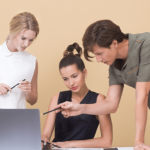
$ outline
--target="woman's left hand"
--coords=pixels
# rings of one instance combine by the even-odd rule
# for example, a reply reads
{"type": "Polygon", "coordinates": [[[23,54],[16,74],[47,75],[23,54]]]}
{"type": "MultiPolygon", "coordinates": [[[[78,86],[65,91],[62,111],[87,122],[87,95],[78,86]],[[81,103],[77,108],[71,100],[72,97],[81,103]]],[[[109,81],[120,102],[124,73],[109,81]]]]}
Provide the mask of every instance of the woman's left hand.
{"type": "MultiPolygon", "coordinates": [[[[60,147],[61,148],[71,148],[72,146],[71,145],[71,141],[67,141],[63,142],[54,142],[50,143],[60,147]]],[[[56,147],[52,145],[52,148],[56,147]]]]}
{"type": "Polygon", "coordinates": [[[19,83],[18,88],[21,88],[19,89],[25,93],[25,94],[29,94],[31,91],[31,83],[28,81],[20,81],[20,85],[19,83]]]}

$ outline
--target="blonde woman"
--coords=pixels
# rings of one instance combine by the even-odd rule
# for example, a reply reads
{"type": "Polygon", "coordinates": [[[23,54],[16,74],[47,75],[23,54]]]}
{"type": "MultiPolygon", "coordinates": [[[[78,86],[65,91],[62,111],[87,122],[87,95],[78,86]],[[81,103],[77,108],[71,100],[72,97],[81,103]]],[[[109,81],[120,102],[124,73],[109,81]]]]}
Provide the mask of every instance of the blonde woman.
{"type": "Polygon", "coordinates": [[[32,105],[36,103],[37,101],[37,84],[38,64],[36,59],[37,58],[25,51],[28,46],[30,46],[39,33],[39,26],[37,21],[33,14],[32,14],[28,12],[22,12],[24,13],[20,13],[13,17],[10,23],[10,32],[8,36],[6,41],[1,45],[0,46],[0,108],[9,109],[17,109],[17,108],[21,109],[26,108],[26,101],[32,105]],[[12,89],[10,88],[12,87],[18,83],[19,82],[20,82],[19,86],[16,87],[12,89]],[[21,81],[24,80],[25,78],[25,81],[21,81]]]}

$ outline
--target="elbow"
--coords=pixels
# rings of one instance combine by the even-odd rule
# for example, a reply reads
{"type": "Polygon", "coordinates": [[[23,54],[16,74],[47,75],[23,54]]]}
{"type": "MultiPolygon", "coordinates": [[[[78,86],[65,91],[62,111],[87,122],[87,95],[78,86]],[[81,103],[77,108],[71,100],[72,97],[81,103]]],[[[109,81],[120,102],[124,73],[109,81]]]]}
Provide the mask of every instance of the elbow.
{"type": "Polygon", "coordinates": [[[110,140],[106,139],[103,144],[104,144],[103,147],[104,148],[111,148],[112,146],[112,141],[113,140],[109,139],[110,140]]]}
{"type": "Polygon", "coordinates": [[[111,148],[112,146],[112,142],[107,142],[106,145],[105,149],[106,148],[111,148]]]}
{"type": "Polygon", "coordinates": [[[33,99],[35,100],[29,101],[28,102],[31,106],[35,104],[36,102],[37,104],[37,99],[33,99]]]}
{"type": "Polygon", "coordinates": [[[119,106],[120,105],[116,104],[112,106],[111,113],[116,113],[119,106]]]}
{"type": "Polygon", "coordinates": [[[30,104],[33,105],[37,103],[37,99],[35,100],[30,104]]]}
{"type": "Polygon", "coordinates": [[[112,144],[107,144],[109,145],[106,145],[102,148],[111,148],[112,146],[112,144]]]}

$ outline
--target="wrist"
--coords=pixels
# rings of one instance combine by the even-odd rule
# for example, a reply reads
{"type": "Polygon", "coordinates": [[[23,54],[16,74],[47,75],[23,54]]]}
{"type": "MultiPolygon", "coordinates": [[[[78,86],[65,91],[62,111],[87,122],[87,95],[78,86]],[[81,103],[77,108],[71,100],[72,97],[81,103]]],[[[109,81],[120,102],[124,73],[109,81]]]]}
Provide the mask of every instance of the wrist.
{"type": "Polygon", "coordinates": [[[33,92],[31,91],[27,92],[24,92],[25,97],[27,97],[33,92]]]}
{"type": "Polygon", "coordinates": [[[144,141],[139,140],[135,140],[134,145],[134,146],[144,143],[144,141]]]}
{"type": "Polygon", "coordinates": [[[76,146],[76,142],[74,141],[69,141],[69,148],[75,148],[76,146]]]}
{"type": "Polygon", "coordinates": [[[43,134],[41,136],[41,140],[43,140],[43,141],[47,139],[48,141],[50,139],[47,135],[43,134]]]}
{"type": "Polygon", "coordinates": [[[136,130],[135,140],[135,144],[140,143],[144,143],[144,132],[139,132],[139,130],[136,130]]]}
{"type": "Polygon", "coordinates": [[[81,110],[80,108],[81,112],[80,114],[85,114],[86,109],[86,105],[84,104],[80,104],[80,105],[81,110]]]}

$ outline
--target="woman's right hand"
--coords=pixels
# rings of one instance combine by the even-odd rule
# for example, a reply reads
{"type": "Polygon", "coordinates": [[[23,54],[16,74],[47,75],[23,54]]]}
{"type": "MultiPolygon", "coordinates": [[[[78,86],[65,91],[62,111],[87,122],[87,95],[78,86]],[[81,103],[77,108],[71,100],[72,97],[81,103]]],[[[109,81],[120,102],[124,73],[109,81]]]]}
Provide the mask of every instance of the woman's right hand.
{"type": "Polygon", "coordinates": [[[7,91],[8,89],[11,93],[11,89],[8,85],[1,83],[0,84],[0,95],[3,95],[7,93],[7,91]]]}
{"type": "Polygon", "coordinates": [[[49,138],[45,135],[41,135],[41,146],[43,150],[43,145],[46,145],[48,141],[48,143],[50,143],[49,138]]]}
{"type": "Polygon", "coordinates": [[[74,104],[73,102],[69,102],[67,101],[65,102],[58,105],[57,105],[56,109],[57,108],[61,107],[63,109],[60,109],[56,110],[56,113],[60,112],[61,110],[61,112],[65,118],[67,118],[71,116],[76,116],[82,114],[83,108],[84,110],[84,105],[82,104],[83,105],[79,104],[74,104]]]}
{"type": "Polygon", "coordinates": [[[134,149],[135,150],[150,150],[150,146],[147,145],[141,142],[139,142],[135,144],[134,149]]]}

